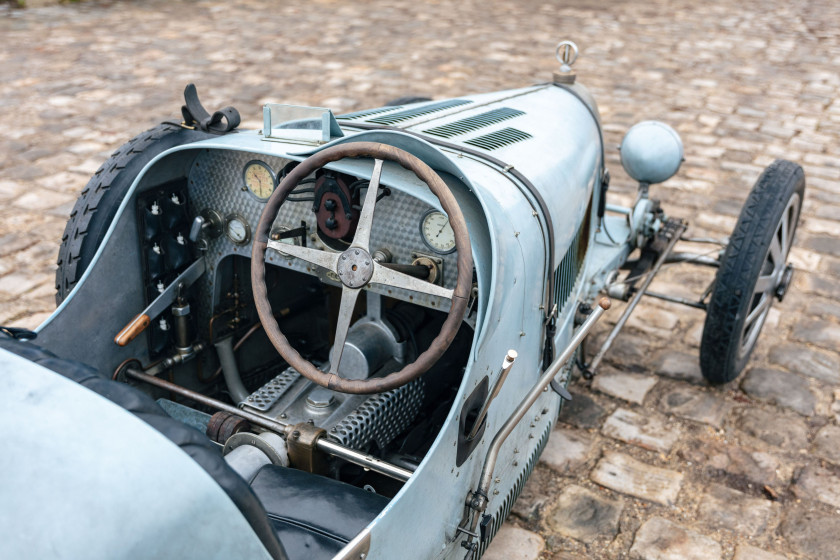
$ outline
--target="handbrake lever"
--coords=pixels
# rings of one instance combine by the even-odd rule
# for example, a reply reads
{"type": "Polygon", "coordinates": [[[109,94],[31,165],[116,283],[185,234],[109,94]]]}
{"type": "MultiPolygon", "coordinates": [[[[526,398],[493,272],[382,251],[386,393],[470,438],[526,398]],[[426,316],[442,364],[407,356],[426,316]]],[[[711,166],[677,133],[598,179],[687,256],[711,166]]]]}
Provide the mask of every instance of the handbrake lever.
{"type": "Polygon", "coordinates": [[[206,270],[205,258],[202,256],[186,269],[164,289],[162,293],[115,336],[114,341],[119,347],[124,347],[145,330],[152,320],[174,303],[178,295],[179,287],[183,290],[193,284],[206,270]]]}

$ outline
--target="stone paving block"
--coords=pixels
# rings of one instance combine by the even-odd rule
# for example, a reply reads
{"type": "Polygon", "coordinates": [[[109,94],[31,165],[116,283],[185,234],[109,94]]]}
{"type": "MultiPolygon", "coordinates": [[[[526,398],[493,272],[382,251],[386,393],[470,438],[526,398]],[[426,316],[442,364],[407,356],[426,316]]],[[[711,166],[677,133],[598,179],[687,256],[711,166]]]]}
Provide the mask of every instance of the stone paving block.
{"type": "MultiPolygon", "coordinates": [[[[628,361],[637,362],[641,362],[649,356],[651,343],[650,337],[644,336],[639,336],[623,330],[616,339],[606,356],[607,360],[612,363],[626,364],[628,361]]],[[[603,342],[602,338],[599,342],[603,342]]]]}
{"type": "Polygon", "coordinates": [[[620,515],[623,509],[622,501],[611,500],[580,486],[573,485],[566,488],[562,493],[547,518],[547,522],[551,528],[561,534],[590,544],[601,536],[612,538],[618,533],[620,515]]]}
{"type": "MultiPolygon", "coordinates": [[[[831,275],[831,262],[827,256],[823,261],[823,266],[828,269],[829,275],[817,274],[803,274],[796,279],[794,289],[827,298],[840,299],[840,286],[835,280],[835,275],[831,275]]],[[[830,323],[824,323],[820,325],[810,325],[801,330],[795,330],[794,338],[815,344],[831,350],[832,337],[837,339],[837,332],[830,323]]]]}
{"type": "Polygon", "coordinates": [[[756,547],[745,544],[739,544],[736,549],[735,554],[732,560],[786,560],[785,556],[768,552],[756,547]]]}
{"type": "MultiPolygon", "coordinates": [[[[806,247],[818,253],[828,254],[836,256],[840,256],[840,243],[838,243],[836,238],[831,236],[811,236],[806,239],[803,244],[806,247]]],[[[817,180],[815,179],[810,179],[809,184],[817,180]]]]}
{"type": "Polygon", "coordinates": [[[657,374],[681,381],[685,381],[696,384],[706,384],[699,365],[698,356],[674,351],[667,351],[660,355],[656,369],[657,374]]]}
{"type": "Polygon", "coordinates": [[[709,441],[701,439],[691,441],[680,451],[680,455],[693,464],[701,465],[710,474],[722,473],[737,478],[743,478],[757,485],[768,485],[772,487],[778,487],[788,482],[791,472],[787,461],[784,466],[779,458],[766,452],[746,449],[735,445],[730,445],[715,441],[709,441]]]}
{"type": "Polygon", "coordinates": [[[653,517],[644,523],[637,532],[630,553],[631,560],[720,560],[722,553],[721,546],[714,540],[661,517],[653,517]]]}
{"type": "Polygon", "coordinates": [[[829,424],[821,428],[816,435],[813,442],[813,453],[833,463],[840,465],[840,427],[829,424]]]}
{"type": "Polygon", "coordinates": [[[720,428],[722,427],[724,419],[732,407],[718,392],[708,392],[688,386],[679,385],[674,387],[663,393],[660,399],[660,409],[664,412],[720,428]]]}
{"type": "Polygon", "coordinates": [[[11,199],[17,197],[25,189],[24,185],[16,181],[4,180],[0,180],[0,199],[11,199]]]}
{"type": "Polygon", "coordinates": [[[482,558],[486,560],[538,560],[545,547],[545,541],[537,534],[505,523],[495,537],[482,558]]]}
{"type": "Polygon", "coordinates": [[[794,493],[798,497],[807,499],[816,500],[836,508],[840,508],[840,477],[834,472],[823,467],[812,465],[806,465],[799,473],[796,477],[792,488],[794,493]]]}
{"type": "Polygon", "coordinates": [[[592,385],[593,389],[614,397],[638,404],[642,404],[647,394],[657,381],[656,377],[649,376],[638,374],[608,371],[604,371],[597,375],[594,380],[592,385]]]}
{"type": "Polygon", "coordinates": [[[812,377],[831,384],[840,384],[840,359],[835,355],[812,349],[799,344],[783,344],[772,347],[769,354],[770,361],[787,369],[800,374],[812,377]]]}
{"type": "Polygon", "coordinates": [[[73,172],[81,174],[87,176],[92,176],[99,168],[102,165],[103,161],[98,158],[90,158],[77,165],[69,167],[69,170],[73,172]]]}
{"type": "Polygon", "coordinates": [[[750,396],[788,408],[807,416],[814,414],[816,399],[806,380],[796,375],[779,370],[764,368],[754,368],[748,371],[741,384],[741,388],[750,396]]]}
{"type": "Polygon", "coordinates": [[[47,189],[76,194],[84,187],[87,181],[83,176],[65,171],[60,172],[38,180],[38,184],[47,189]]]}
{"type": "Polygon", "coordinates": [[[697,519],[715,529],[727,529],[749,537],[757,537],[772,531],[778,522],[780,505],[765,499],[751,497],[741,492],[719,484],[711,484],[697,510],[697,519]]]}
{"type": "Polygon", "coordinates": [[[663,418],[646,413],[642,414],[623,408],[619,408],[608,417],[602,428],[602,434],[647,449],[667,453],[678,439],[680,435],[678,427],[669,427],[663,418]]]}
{"type": "MultiPolygon", "coordinates": [[[[836,351],[840,346],[840,325],[835,324],[824,320],[818,320],[798,324],[794,327],[792,335],[795,339],[815,345],[829,350],[836,351]]],[[[838,251],[840,251],[840,243],[835,238],[834,242],[838,247],[838,251]]]]}
{"type": "Polygon", "coordinates": [[[829,300],[819,300],[815,301],[811,301],[807,306],[805,312],[807,315],[814,316],[830,316],[840,321],[840,303],[829,300]]]}
{"type": "Polygon", "coordinates": [[[564,402],[561,412],[558,418],[561,422],[567,423],[579,428],[595,428],[600,426],[603,419],[607,412],[586,393],[575,391],[570,391],[573,397],[571,401],[564,402]]]}
{"type": "Polygon", "coordinates": [[[781,533],[794,550],[813,560],[838,560],[838,544],[836,536],[840,534],[840,516],[826,514],[821,512],[809,510],[802,507],[792,508],[785,513],[785,517],[780,527],[781,533]]]}
{"type": "Polygon", "coordinates": [[[551,496],[546,491],[540,476],[539,471],[535,471],[528,480],[519,496],[511,509],[512,513],[527,521],[533,519],[539,512],[551,496]]]}
{"type": "Polygon", "coordinates": [[[569,474],[586,462],[593,447],[593,437],[585,431],[556,428],[552,433],[541,456],[540,461],[562,474],[569,474]]]}
{"type": "Polygon", "coordinates": [[[808,445],[808,427],[802,418],[792,414],[786,414],[754,408],[744,410],[737,424],[740,429],[749,435],[777,447],[794,452],[807,449],[808,445]]]}
{"type": "Polygon", "coordinates": [[[636,309],[627,322],[627,327],[634,328],[651,335],[661,335],[674,330],[679,323],[679,316],[675,313],[654,306],[642,304],[636,309]]]}
{"type": "Polygon", "coordinates": [[[41,211],[48,210],[76,200],[76,195],[61,193],[45,189],[39,189],[36,191],[29,191],[13,201],[12,204],[18,208],[35,211],[41,211]]]}
{"type": "Polygon", "coordinates": [[[643,463],[623,454],[615,452],[606,452],[595,468],[590,474],[590,478],[596,483],[613,490],[619,492],[664,505],[674,505],[682,485],[683,474],[678,472],[659,468],[643,463]]]}
{"type": "Polygon", "coordinates": [[[1,277],[0,278],[0,293],[4,293],[13,296],[19,296],[37,287],[37,283],[33,279],[32,275],[19,273],[14,273],[1,277]]]}

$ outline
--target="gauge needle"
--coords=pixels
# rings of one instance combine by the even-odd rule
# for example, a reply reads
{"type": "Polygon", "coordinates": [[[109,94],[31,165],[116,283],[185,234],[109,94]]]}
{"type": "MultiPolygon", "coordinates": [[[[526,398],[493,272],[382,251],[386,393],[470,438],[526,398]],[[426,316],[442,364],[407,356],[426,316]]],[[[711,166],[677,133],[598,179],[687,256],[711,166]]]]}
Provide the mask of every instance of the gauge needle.
{"type": "Polygon", "coordinates": [[[449,221],[448,217],[447,219],[444,223],[435,237],[439,237],[441,233],[442,233],[449,221]]]}

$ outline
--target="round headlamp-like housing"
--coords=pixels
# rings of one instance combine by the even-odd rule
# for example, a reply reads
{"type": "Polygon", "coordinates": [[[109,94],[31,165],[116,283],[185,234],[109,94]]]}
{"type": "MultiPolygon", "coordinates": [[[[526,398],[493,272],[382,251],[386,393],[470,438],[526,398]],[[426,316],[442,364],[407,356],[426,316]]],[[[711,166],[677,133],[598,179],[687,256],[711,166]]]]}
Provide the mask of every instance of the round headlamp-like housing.
{"type": "Polygon", "coordinates": [[[678,170],[684,158],[683,144],[678,133],[671,127],[659,121],[644,121],[633,126],[627,133],[621,143],[620,150],[621,163],[628,175],[638,182],[648,184],[661,183],[673,176],[678,170]]]}

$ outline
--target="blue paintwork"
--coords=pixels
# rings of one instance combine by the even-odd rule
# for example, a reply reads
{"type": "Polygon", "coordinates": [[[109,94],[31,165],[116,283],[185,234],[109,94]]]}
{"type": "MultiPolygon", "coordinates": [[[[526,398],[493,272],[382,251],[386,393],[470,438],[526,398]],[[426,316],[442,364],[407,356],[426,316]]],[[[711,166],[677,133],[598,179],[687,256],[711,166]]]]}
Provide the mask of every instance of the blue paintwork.
{"type": "Polygon", "coordinates": [[[0,422],[13,428],[4,436],[0,464],[0,500],[4,513],[0,527],[0,558],[83,558],[92,560],[122,558],[171,558],[190,559],[271,558],[236,506],[211,477],[181,449],[132,414],[87,389],[43,367],[0,349],[0,422]],[[113,530],[118,525],[131,534],[129,539],[123,531],[113,530]]]}

